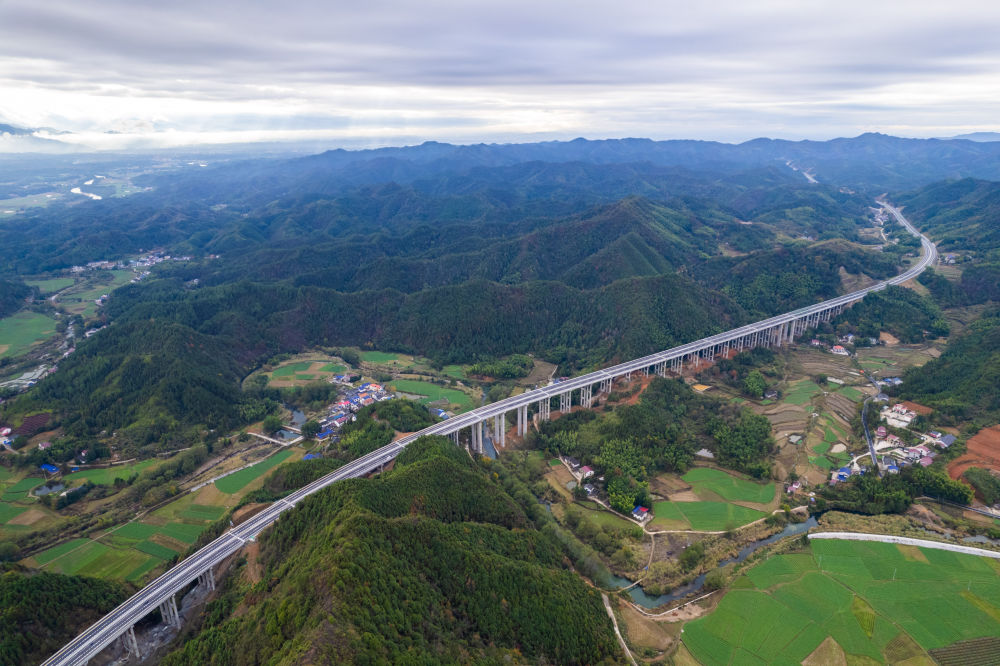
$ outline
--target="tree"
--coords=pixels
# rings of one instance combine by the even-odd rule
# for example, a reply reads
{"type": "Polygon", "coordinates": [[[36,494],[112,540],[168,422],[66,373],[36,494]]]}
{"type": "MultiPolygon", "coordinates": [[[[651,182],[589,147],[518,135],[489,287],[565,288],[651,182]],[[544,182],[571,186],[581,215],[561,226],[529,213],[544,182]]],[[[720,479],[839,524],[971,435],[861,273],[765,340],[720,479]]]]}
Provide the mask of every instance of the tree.
{"type": "Polygon", "coordinates": [[[321,426],[316,420],[307,420],[301,427],[301,433],[305,438],[310,439],[316,436],[320,431],[321,426]]]}
{"type": "Polygon", "coordinates": [[[282,428],[282,421],[280,417],[276,415],[269,415],[262,421],[262,429],[267,434],[273,434],[282,428]]]}
{"type": "Polygon", "coordinates": [[[753,397],[760,398],[763,394],[767,386],[766,381],[762,373],[759,370],[755,369],[749,372],[743,383],[744,392],[753,397]]]}

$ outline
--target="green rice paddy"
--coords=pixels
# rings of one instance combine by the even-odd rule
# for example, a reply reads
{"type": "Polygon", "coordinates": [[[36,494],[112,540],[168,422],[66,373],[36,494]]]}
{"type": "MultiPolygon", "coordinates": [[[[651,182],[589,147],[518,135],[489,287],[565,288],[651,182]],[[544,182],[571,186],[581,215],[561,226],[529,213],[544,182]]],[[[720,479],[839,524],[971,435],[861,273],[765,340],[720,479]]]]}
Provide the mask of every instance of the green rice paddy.
{"type": "Polygon", "coordinates": [[[376,364],[385,363],[399,360],[399,354],[379,351],[364,351],[360,353],[360,355],[363,361],[376,364]]]}
{"type": "Polygon", "coordinates": [[[27,510],[27,507],[21,507],[4,502],[0,502],[0,523],[5,523],[21,514],[22,513],[27,510]]]}
{"type": "Polygon", "coordinates": [[[330,373],[335,375],[344,374],[347,370],[346,366],[333,363],[328,363],[320,368],[320,372],[330,373]]]}
{"type": "Polygon", "coordinates": [[[675,524],[664,528],[683,529],[685,524],[689,529],[700,531],[723,531],[750,523],[766,516],[764,512],[725,502],[686,502],[664,501],[655,503],[653,507],[654,517],[654,525],[661,519],[675,524]]]}
{"type": "Polygon", "coordinates": [[[820,387],[810,380],[800,380],[791,385],[782,399],[783,402],[796,405],[804,405],[810,403],[812,398],[821,393],[820,387]]]}
{"type": "Polygon", "coordinates": [[[286,378],[290,378],[298,373],[309,371],[313,363],[305,361],[293,363],[279,367],[272,372],[272,377],[276,379],[286,378]]]}
{"type": "Polygon", "coordinates": [[[42,294],[51,294],[62,290],[75,284],[75,280],[71,278],[62,277],[64,278],[54,278],[31,280],[25,280],[25,284],[31,286],[38,287],[42,294]]]}
{"type": "Polygon", "coordinates": [[[762,484],[738,478],[720,470],[709,468],[693,468],[681,478],[692,486],[696,495],[706,491],[713,493],[725,500],[766,504],[772,501],[775,495],[775,484],[771,482],[762,484]]]}
{"type": "Polygon", "coordinates": [[[129,465],[119,465],[107,468],[95,469],[86,469],[66,475],[66,480],[80,482],[89,481],[98,485],[112,485],[116,478],[127,479],[134,475],[163,462],[162,460],[152,459],[129,465]]]}
{"type": "Polygon", "coordinates": [[[1000,635],[1000,580],[996,563],[983,558],[937,550],[864,542],[815,540],[807,552],[771,557],[737,580],[713,612],[684,626],[683,640],[689,651],[704,664],[771,663],[799,663],[829,636],[848,654],[848,663],[869,661],[884,663],[897,660],[896,655],[913,640],[923,651],[943,647],[963,640],[1000,635]]]}
{"type": "Polygon", "coordinates": [[[19,356],[29,351],[33,345],[50,337],[55,333],[55,320],[47,315],[24,311],[0,320],[0,357],[12,357],[19,356]]]}
{"type": "Polygon", "coordinates": [[[222,478],[215,481],[215,486],[219,491],[230,494],[235,493],[243,489],[244,487],[293,455],[293,450],[284,450],[252,466],[222,478]]]}
{"type": "Polygon", "coordinates": [[[440,386],[432,383],[415,380],[394,380],[390,386],[396,390],[406,393],[424,396],[419,403],[424,404],[445,400],[451,405],[458,405],[460,410],[471,409],[472,401],[468,395],[461,391],[440,386]]]}

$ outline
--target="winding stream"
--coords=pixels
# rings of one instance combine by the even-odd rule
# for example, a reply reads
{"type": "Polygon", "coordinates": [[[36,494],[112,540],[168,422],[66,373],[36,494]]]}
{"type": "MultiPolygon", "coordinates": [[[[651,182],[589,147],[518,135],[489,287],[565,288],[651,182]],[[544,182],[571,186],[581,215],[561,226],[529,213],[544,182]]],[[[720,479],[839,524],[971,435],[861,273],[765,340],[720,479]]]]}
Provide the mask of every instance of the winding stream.
{"type": "MultiPolygon", "coordinates": [[[[689,583],[676,588],[669,592],[658,596],[650,596],[638,585],[631,588],[628,593],[636,603],[648,609],[656,608],[687,596],[702,589],[708,572],[698,576],[689,583]]],[[[794,536],[804,533],[809,529],[818,525],[816,518],[811,516],[807,521],[800,523],[789,523],[782,531],[764,539],[755,541],[743,547],[735,557],[720,561],[717,566],[720,568],[731,563],[744,561],[754,552],[762,547],[773,543],[785,537],[794,536]]],[[[610,583],[619,589],[632,585],[633,581],[617,576],[610,576],[610,583]]]]}

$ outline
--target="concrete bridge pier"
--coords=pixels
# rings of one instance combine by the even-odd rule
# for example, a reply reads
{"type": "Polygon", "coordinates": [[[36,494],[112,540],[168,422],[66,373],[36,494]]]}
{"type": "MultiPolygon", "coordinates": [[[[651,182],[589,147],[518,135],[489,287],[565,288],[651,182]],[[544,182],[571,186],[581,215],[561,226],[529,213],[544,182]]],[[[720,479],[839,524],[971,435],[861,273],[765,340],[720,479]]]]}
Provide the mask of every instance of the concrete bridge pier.
{"type": "Polygon", "coordinates": [[[550,419],[551,409],[550,397],[545,397],[537,403],[539,421],[547,421],[550,419]]]}
{"type": "Polygon", "coordinates": [[[494,447],[505,447],[505,437],[506,427],[505,423],[506,417],[506,413],[502,413],[494,416],[494,447]]]}
{"type": "Polygon", "coordinates": [[[600,381],[599,393],[607,394],[611,392],[612,380],[608,379],[600,381]]]}
{"type": "Polygon", "coordinates": [[[216,587],[213,569],[210,567],[198,577],[198,584],[205,586],[207,590],[214,591],[216,587]]]}
{"type": "Polygon", "coordinates": [[[123,643],[124,648],[127,654],[126,659],[129,660],[139,657],[139,651],[133,625],[129,627],[127,631],[123,633],[120,637],[123,643]]]}
{"type": "Polygon", "coordinates": [[[580,404],[585,408],[590,408],[592,405],[592,394],[593,386],[585,386],[580,389],[580,404]]]}
{"type": "Polygon", "coordinates": [[[169,598],[160,604],[159,609],[164,620],[167,624],[179,628],[181,624],[175,597],[172,593],[169,598]]]}
{"type": "Polygon", "coordinates": [[[457,431],[450,433],[451,440],[452,439],[456,446],[459,444],[459,431],[455,430],[457,431]]]}
{"type": "Polygon", "coordinates": [[[560,412],[565,414],[571,412],[572,398],[572,392],[567,392],[559,395],[560,407],[560,412]]]}
{"type": "Polygon", "coordinates": [[[519,437],[524,437],[527,433],[528,428],[527,405],[522,405],[517,408],[517,433],[519,437]]]}

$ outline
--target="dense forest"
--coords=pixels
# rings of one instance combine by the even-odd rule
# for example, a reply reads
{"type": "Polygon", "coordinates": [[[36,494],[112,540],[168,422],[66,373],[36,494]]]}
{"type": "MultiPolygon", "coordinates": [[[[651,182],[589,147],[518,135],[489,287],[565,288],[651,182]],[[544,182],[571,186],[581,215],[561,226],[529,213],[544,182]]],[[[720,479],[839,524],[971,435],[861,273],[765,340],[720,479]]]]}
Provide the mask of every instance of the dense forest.
{"type": "Polygon", "coordinates": [[[375,479],[345,481],[305,500],[260,538],[263,579],[255,584],[237,575],[228,576],[220,598],[210,603],[195,634],[184,636],[163,664],[330,663],[619,663],[620,650],[598,593],[564,567],[562,545],[535,527],[526,513],[483,468],[445,438],[425,438],[411,445],[397,461],[395,469],[375,479]]]}
{"type": "Polygon", "coordinates": [[[128,596],[129,591],[119,583],[91,578],[45,573],[29,574],[8,563],[0,574],[0,664],[10,665],[40,662],[60,648],[81,630],[114,608],[128,596]]]}
{"type": "MultiPolygon", "coordinates": [[[[897,272],[897,256],[860,246],[859,230],[871,224],[870,195],[833,185],[811,184],[769,156],[776,144],[745,145],[735,152],[724,146],[617,141],[462,148],[432,143],[410,149],[327,153],[306,158],[230,162],[195,175],[185,170],[140,177],[147,192],[80,205],[56,205],[25,213],[33,233],[0,223],[1,272],[26,274],[158,248],[192,260],[160,264],[149,279],[117,289],[97,317],[108,328],[80,343],[55,374],[3,409],[0,418],[16,423],[30,413],[49,412],[68,438],[50,455],[82,448],[101,433],[115,432],[125,450],[142,455],[192,441],[205,429],[230,429],[265,417],[283,397],[255,387],[241,392],[240,381],[275,355],[313,348],[347,346],[421,354],[438,363],[484,363],[473,372],[498,378],[516,377],[529,366],[495,360],[532,353],[570,373],[650,353],[842,293],[843,274],[879,279],[897,272]]],[[[830,144],[824,148],[840,154],[849,147],[830,144]]],[[[795,144],[786,147],[811,151],[819,147],[795,144]]],[[[885,142],[869,135],[858,142],[885,142]]],[[[892,144],[905,153],[915,146],[892,144]]]]}
{"type": "Polygon", "coordinates": [[[940,422],[950,424],[972,421],[973,427],[996,424],[1000,417],[1000,354],[1000,310],[994,308],[987,311],[969,326],[964,333],[953,338],[942,355],[923,366],[910,369],[904,376],[904,382],[899,392],[900,396],[933,407],[940,422]]]}

